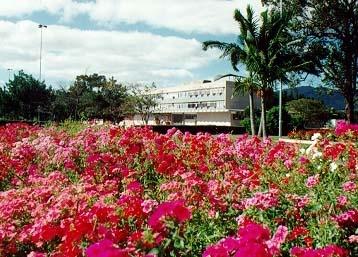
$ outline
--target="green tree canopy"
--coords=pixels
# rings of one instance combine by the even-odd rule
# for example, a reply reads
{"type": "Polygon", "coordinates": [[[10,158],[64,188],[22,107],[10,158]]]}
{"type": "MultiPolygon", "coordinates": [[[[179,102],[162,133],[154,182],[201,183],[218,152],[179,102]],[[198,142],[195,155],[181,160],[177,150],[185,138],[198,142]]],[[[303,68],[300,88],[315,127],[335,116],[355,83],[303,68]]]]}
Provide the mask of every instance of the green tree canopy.
{"type": "MultiPolygon", "coordinates": [[[[283,8],[291,10],[295,15],[294,23],[291,23],[291,28],[295,33],[296,38],[301,40],[303,43],[301,48],[296,50],[299,52],[303,49],[309,49],[313,56],[321,56],[320,71],[322,72],[324,82],[328,85],[339,89],[345,98],[346,106],[346,117],[349,122],[354,122],[354,105],[358,97],[357,79],[358,69],[358,0],[330,0],[326,1],[316,0],[283,0],[283,8]]],[[[278,7],[280,0],[264,0],[262,3],[278,7]]]]}
{"type": "Polygon", "coordinates": [[[129,103],[128,104],[128,112],[132,114],[140,114],[143,122],[147,125],[151,114],[153,113],[154,109],[157,105],[158,95],[153,92],[156,88],[156,86],[153,82],[151,85],[134,85],[131,90],[131,94],[129,103]]]}
{"type": "Polygon", "coordinates": [[[36,79],[31,75],[27,74],[22,71],[19,71],[18,74],[14,74],[14,78],[6,83],[6,89],[3,98],[5,105],[5,115],[10,118],[21,119],[25,119],[30,120],[38,118],[40,112],[48,112],[50,109],[50,105],[52,97],[52,89],[47,87],[45,83],[40,81],[36,79]]]}
{"type": "Polygon", "coordinates": [[[84,118],[84,119],[95,118],[103,118],[117,122],[122,119],[125,113],[124,106],[125,102],[129,99],[127,88],[123,84],[119,84],[113,77],[108,81],[104,75],[95,74],[89,75],[83,75],[77,76],[75,82],[70,87],[67,94],[68,96],[68,104],[72,110],[70,115],[75,119],[84,118]]]}
{"type": "Polygon", "coordinates": [[[325,105],[321,101],[310,99],[302,98],[297,100],[293,100],[286,103],[286,108],[290,115],[295,118],[303,121],[305,126],[322,126],[328,120],[329,116],[329,111],[325,105]]]}

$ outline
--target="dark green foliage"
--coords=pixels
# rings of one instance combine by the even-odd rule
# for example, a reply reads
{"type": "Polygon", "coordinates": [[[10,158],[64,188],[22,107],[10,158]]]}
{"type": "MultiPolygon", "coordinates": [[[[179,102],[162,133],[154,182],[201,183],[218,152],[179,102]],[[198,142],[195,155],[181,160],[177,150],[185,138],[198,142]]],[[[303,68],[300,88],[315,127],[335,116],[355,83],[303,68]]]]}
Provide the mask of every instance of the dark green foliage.
{"type": "Polygon", "coordinates": [[[301,99],[291,101],[286,104],[286,108],[293,118],[294,116],[296,120],[301,120],[305,126],[309,126],[322,127],[327,121],[329,117],[329,111],[323,103],[317,100],[301,98],[301,99]]]}
{"type": "MultiPolygon", "coordinates": [[[[358,0],[332,0],[328,1],[314,0],[283,0],[283,6],[285,10],[289,10],[294,14],[294,18],[291,24],[291,30],[295,32],[294,36],[302,42],[302,46],[296,50],[299,52],[305,49],[308,54],[313,57],[319,57],[318,66],[323,77],[323,81],[327,86],[336,88],[341,92],[345,99],[345,105],[346,117],[349,122],[354,122],[354,110],[358,95],[357,81],[358,69],[358,0]]],[[[281,0],[266,0],[262,3],[279,7],[280,1],[281,0]]]]}
{"type": "Polygon", "coordinates": [[[51,88],[47,88],[45,83],[37,80],[31,75],[27,74],[21,71],[17,74],[15,74],[13,79],[6,83],[6,90],[2,92],[1,103],[2,101],[2,115],[6,117],[6,118],[31,120],[38,119],[45,114],[49,114],[50,105],[53,95],[51,88]]]}
{"type": "Polygon", "coordinates": [[[55,90],[53,90],[44,83],[37,80],[30,75],[22,71],[14,75],[14,79],[9,81],[6,85],[5,89],[0,89],[0,117],[11,120],[63,121],[67,119],[77,120],[86,119],[92,119],[96,118],[118,122],[128,113],[132,113],[139,101],[139,96],[131,95],[127,89],[123,84],[117,82],[113,77],[107,81],[106,76],[95,74],[77,76],[75,81],[67,90],[63,88],[55,90]]]}
{"type": "MultiPolygon", "coordinates": [[[[267,112],[267,124],[268,134],[273,136],[278,135],[279,121],[279,108],[280,107],[276,106],[272,108],[267,112]]],[[[283,107],[282,112],[282,122],[283,120],[282,127],[282,131],[283,135],[287,135],[288,132],[291,131],[292,127],[291,118],[287,111],[283,107]]]]}

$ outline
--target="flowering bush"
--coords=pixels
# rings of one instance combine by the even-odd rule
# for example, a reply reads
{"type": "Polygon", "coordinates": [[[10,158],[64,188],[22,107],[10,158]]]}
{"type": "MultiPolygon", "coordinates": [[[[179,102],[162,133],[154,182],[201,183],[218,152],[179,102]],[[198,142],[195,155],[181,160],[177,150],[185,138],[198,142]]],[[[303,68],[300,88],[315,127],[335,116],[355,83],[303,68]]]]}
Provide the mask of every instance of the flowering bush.
{"type": "Polygon", "coordinates": [[[358,124],[349,124],[347,123],[343,120],[339,121],[337,121],[336,127],[333,131],[333,129],[315,129],[305,130],[293,131],[289,133],[288,132],[288,137],[293,139],[306,140],[311,140],[314,135],[319,133],[322,137],[332,141],[351,141],[356,142],[358,139],[358,124]]]}
{"type": "Polygon", "coordinates": [[[358,148],[352,144],[331,144],[326,140],[320,140],[306,150],[297,145],[241,136],[234,140],[228,135],[213,136],[201,133],[194,135],[173,129],[162,135],[155,133],[150,128],[135,128],[123,129],[108,124],[101,126],[90,124],[76,132],[57,127],[42,128],[23,124],[11,124],[0,128],[0,256],[192,256],[305,256],[358,256],[358,226],[358,148]]]}

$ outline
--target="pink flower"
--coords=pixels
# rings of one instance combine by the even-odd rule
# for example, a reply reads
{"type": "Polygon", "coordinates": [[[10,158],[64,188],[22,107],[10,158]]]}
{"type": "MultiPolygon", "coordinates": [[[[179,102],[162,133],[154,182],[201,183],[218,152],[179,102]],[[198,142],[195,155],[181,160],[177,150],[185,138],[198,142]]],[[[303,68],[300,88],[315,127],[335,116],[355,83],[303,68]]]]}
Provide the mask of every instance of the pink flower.
{"type": "Polygon", "coordinates": [[[356,190],[357,186],[354,182],[350,181],[346,182],[345,182],[342,187],[344,188],[342,189],[346,192],[354,192],[356,190]]]}
{"type": "Polygon", "coordinates": [[[297,203],[297,207],[301,208],[305,207],[310,203],[310,199],[309,196],[305,195],[306,196],[298,196],[296,199],[297,203]]]}
{"type": "Polygon", "coordinates": [[[307,182],[306,180],[306,185],[308,188],[312,188],[318,184],[319,182],[319,174],[316,174],[316,175],[308,177],[307,182]]]}
{"type": "Polygon", "coordinates": [[[349,210],[334,217],[333,219],[342,227],[346,227],[355,226],[357,223],[358,225],[358,210],[354,209],[353,210],[349,210]]]}
{"type": "Polygon", "coordinates": [[[202,256],[203,257],[229,257],[229,255],[226,250],[222,245],[213,245],[215,246],[211,246],[207,247],[202,256]]]}
{"type": "MultiPolygon", "coordinates": [[[[269,251],[269,249],[266,243],[270,236],[270,231],[265,227],[257,223],[250,221],[246,221],[243,225],[238,232],[239,238],[229,237],[220,241],[215,245],[207,247],[202,257],[227,257],[231,256],[238,257],[274,257],[269,251]]],[[[279,232],[278,241],[281,241],[284,235],[279,232]]]]}
{"type": "Polygon", "coordinates": [[[86,249],[86,256],[89,257],[129,257],[129,254],[124,250],[115,247],[112,241],[107,239],[98,242],[94,244],[93,244],[86,249]]]}
{"type": "Polygon", "coordinates": [[[340,196],[338,196],[337,199],[337,203],[341,206],[345,206],[348,202],[348,200],[346,196],[342,195],[340,196]]]}
{"type": "Polygon", "coordinates": [[[250,244],[249,244],[240,248],[234,256],[235,257],[272,257],[271,253],[270,255],[267,249],[263,244],[256,243],[252,243],[250,244]]]}
{"type": "Polygon", "coordinates": [[[180,223],[184,222],[189,219],[190,219],[191,215],[191,213],[189,209],[184,206],[184,201],[180,200],[175,201],[167,202],[161,204],[158,206],[150,217],[148,221],[149,226],[153,229],[156,230],[162,230],[163,228],[163,221],[166,217],[170,217],[175,219],[176,220],[180,223]]]}
{"type": "Polygon", "coordinates": [[[270,237],[270,231],[266,228],[261,225],[254,222],[251,222],[245,226],[240,228],[238,232],[239,235],[241,240],[253,242],[262,242],[268,240],[270,237]]]}
{"type": "Polygon", "coordinates": [[[348,256],[347,251],[346,251],[342,248],[336,245],[329,245],[327,246],[322,248],[314,249],[310,248],[294,247],[291,250],[291,255],[295,257],[344,257],[348,256]]]}
{"type": "Polygon", "coordinates": [[[284,161],[284,164],[288,170],[289,169],[293,166],[293,161],[290,159],[284,161]]]}
{"type": "Polygon", "coordinates": [[[350,243],[354,243],[358,244],[358,235],[352,235],[350,236],[349,237],[349,241],[350,243]]]}
{"type": "Polygon", "coordinates": [[[158,205],[157,201],[149,199],[150,200],[144,200],[141,204],[141,205],[143,208],[143,212],[148,214],[149,213],[153,210],[154,207],[158,205]]]}
{"type": "Polygon", "coordinates": [[[226,251],[230,253],[231,252],[236,251],[238,250],[240,246],[239,241],[238,239],[231,237],[229,237],[227,238],[222,241],[222,245],[226,250],[226,251]]]}
{"type": "Polygon", "coordinates": [[[46,254],[32,251],[33,252],[31,252],[26,256],[29,257],[46,257],[46,254]]]}
{"type": "Polygon", "coordinates": [[[288,228],[284,226],[279,226],[276,232],[272,238],[266,242],[271,254],[274,255],[278,255],[280,251],[281,244],[284,243],[288,234],[288,228]]]}
{"type": "Polygon", "coordinates": [[[268,192],[256,192],[253,197],[243,200],[242,202],[246,210],[247,209],[251,207],[255,207],[262,210],[265,210],[269,208],[277,206],[279,202],[278,195],[278,190],[271,190],[268,192]]]}
{"type": "Polygon", "coordinates": [[[345,121],[343,120],[339,120],[341,121],[337,121],[336,126],[335,132],[337,135],[341,135],[346,133],[350,131],[354,132],[355,130],[357,133],[358,129],[358,124],[349,124],[345,121]]]}

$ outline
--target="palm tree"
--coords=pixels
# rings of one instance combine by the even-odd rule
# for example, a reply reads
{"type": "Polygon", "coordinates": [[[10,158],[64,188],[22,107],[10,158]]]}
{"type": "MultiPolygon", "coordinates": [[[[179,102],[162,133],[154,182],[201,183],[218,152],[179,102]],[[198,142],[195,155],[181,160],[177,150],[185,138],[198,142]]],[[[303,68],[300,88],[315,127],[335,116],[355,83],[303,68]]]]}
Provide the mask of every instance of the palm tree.
{"type": "Polygon", "coordinates": [[[250,117],[251,133],[253,137],[255,134],[255,120],[254,99],[254,94],[258,91],[259,87],[259,83],[252,73],[250,73],[248,77],[242,77],[237,79],[235,83],[234,91],[236,94],[240,94],[242,95],[248,92],[249,98],[249,105],[250,117]]]}
{"type": "MultiPolygon", "coordinates": [[[[234,71],[238,72],[238,64],[241,63],[246,64],[249,60],[249,49],[246,40],[250,38],[250,34],[247,31],[247,23],[254,23],[253,10],[249,5],[246,12],[248,17],[247,22],[240,24],[240,34],[236,43],[228,43],[217,41],[207,41],[203,42],[203,50],[205,51],[210,48],[216,48],[222,51],[220,58],[229,58],[234,71]]],[[[228,74],[220,77],[232,76],[236,77],[236,83],[235,81],[234,91],[238,93],[249,92],[249,102],[250,116],[251,134],[255,136],[254,115],[253,104],[253,100],[254,90],[256,89],[256,85],[253,85],[248,82],[252,81],[251,77],[252,73],[250,71],[250,76],[246,78],[233,74],[228,74]]]]}
{"type": "Polygon", "coordinates": [[[240,63],[244,64],[251,77],[256,78],[259,83],[256,84],[260,93],[261,103],[261,113],[262,137],[266,138],[266,104],[268,93],[274,87],[275,81],[280,80],[284,83],[289,82],[288,75],[291,72],[299,72],[312,70],[313,68],[310,61],[304,61],[304,54],[298,54],[292,50],[293,46],[297,43],[292,37],[287,29],[290,21],[290,16],[287,12],[281,15],[276,11],[265,11],[261,13],[261,21],[255,18],[252,8],[248,5],[246,19],[239,10],[235,9],[234,18],[239,24],[240,28],[240,32],[236,43],[226,43],[218,41],[207,41],[203,43],[203,49],[216,48],[222,51],[221,58],[225,57],[229,57],[234,70],[238,71],[237,67],[240,63]]]}

